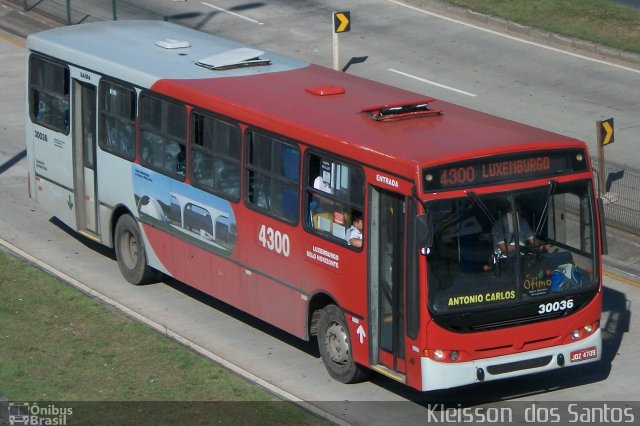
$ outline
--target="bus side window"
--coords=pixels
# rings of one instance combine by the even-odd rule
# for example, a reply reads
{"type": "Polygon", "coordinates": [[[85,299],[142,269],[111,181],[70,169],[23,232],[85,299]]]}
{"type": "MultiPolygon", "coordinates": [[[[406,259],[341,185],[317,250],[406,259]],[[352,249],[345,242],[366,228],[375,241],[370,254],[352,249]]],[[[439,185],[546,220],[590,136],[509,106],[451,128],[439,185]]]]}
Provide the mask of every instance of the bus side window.
{"type": "Polygon", "coordinates": [[[70,81],[68,68],[62,65],[54,63],[32,55],[29,62],[29,85],[30,115],[33,122],[65,134],[69,134],[69,93],[70,81]]]}
{"type": "Polygon", "coordinates": [[[306,180],[307,218],[308,216],[307,228],[312,232],[330,240],[349,246],[349,235],[361,234],[364,192],[364,179],[362,170],[354,166],[319,155],[311,153],[307,156],[305,176],[306,180]]]}
{"type": "Polygon", "coordinates": [[[102,79],[100,86],[99,115],[100,134],[99,145],[102,149],[129,160],[133,160],[135,156],[135,127],[136,105],[136,94],[134,90],[102,79]]]}
{"type": "Polygon", "coordinates": [[[293,224],[297,223],[299,207],[299,188],[300,152],[298,147],[273,137],[254,131],[247,132],[246,155],[246,177],[247,185],[245,198],[248,204],[263,212],[286,222],[293,224]]]}
{"type": "Polygon", "coordinates": [[[192,126],[191,147],[192,169],[191,179],[194,184],[206,190],[219,195],[232,201],[238,201],[240,193],[241,130],[239,126],[226,121],[220,118],[205,115],[199,112],[193,112],[191,120],[192,126]]]}
{"type": "Polygon", "coordinates": [[[141,98],[140,115],[141,161],[143,165],[153,168],[160,172],[179,179],[184,179],[186,171],[185,153],[186,141],[187,116],[185,107],[180,104],[145,93],[141,98]]]}

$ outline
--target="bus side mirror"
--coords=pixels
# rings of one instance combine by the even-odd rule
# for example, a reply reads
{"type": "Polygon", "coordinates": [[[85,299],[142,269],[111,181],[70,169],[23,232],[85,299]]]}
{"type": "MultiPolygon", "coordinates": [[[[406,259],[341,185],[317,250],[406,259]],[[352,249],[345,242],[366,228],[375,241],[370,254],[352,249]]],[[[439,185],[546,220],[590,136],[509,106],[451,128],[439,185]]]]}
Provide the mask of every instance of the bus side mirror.
{"type": "Polygon", "coordinates": [[[606,255],[608,254],[608,248],[606,230],[605,218],[604,209],[604,202],[602,197],[598,197],[598,202],[599,222],[600,226],[601,246],[601,254],[606,255]]]}
{"type": "Polygon", "coordinates": [[[433,228],[431,219],[430,215],[426,214],[416,215],[415,221],[416,243],[420,250],[421,254],[427,256],[431,253],[431,249],[433,242],[433,228]]]}

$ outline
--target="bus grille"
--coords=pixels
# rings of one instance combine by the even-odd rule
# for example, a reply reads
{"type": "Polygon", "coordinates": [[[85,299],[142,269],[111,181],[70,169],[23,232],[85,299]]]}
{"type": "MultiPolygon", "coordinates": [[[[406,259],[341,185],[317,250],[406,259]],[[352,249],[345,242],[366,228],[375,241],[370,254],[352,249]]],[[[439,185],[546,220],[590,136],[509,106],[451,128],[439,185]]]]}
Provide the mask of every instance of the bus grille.
{"type": "Polygon", "coordinates": [[[550,355],[542,357],[527,360],[519,361],[508,363],[489,366],[488,365],[487,370],[490,374],[495,375],[503,374],[527,369],[542,367],[547,365],[551,362],[553,357],[550,355]]]}
{"type": "Polygon", "coordinates": [[[557,313],[553,313],[548,315],[538,315],[529,317],[519,318],[512,319],[488,323],[472,325],[469,327],[471,331],[482,331],[491,330],[526,324],[552,319],[562,316],[564,314],[561,312],[557,313]]]}

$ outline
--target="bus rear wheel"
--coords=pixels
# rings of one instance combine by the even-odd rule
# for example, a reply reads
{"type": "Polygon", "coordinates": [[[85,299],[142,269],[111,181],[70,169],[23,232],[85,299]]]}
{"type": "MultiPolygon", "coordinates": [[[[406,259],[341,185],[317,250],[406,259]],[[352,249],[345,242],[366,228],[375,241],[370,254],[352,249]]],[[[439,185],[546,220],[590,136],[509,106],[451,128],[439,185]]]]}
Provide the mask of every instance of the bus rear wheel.
{"type": "Polygon", "coordinates": [[[119,268],[123,276],[129,283],[137,285],[147,284],[159,280],[160,273],[148,265],[144,243],[136,221],[131,215],[125,214],[119,218],[116,225],[114,238],[115,242],[115,252],[119,268]]]}
{"type": "Polygon", "coordinates": [[[318,322],[318,334],[317,336],[319,349],[324,365],[331,377],[343,383],[354,383],[359,382],[367,377],[367,370],[354,362],[351,341],[347,324],[342,311],[335,305],[329,305],[321,310],[318,322]]]}

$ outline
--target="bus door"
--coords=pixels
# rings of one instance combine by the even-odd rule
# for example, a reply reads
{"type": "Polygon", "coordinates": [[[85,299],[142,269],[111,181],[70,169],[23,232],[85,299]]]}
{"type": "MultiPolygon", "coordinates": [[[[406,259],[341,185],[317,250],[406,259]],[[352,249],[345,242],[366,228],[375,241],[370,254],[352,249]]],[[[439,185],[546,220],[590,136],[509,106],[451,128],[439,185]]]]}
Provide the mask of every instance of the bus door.
{"type": "Polygon", "coordinates": [[[404,195],[371,186],[370,192],[369,225],[369,265],[370,269],[369,284],[371,341],[372,347],[372,368],[397,380],[405,381],[405,349],[404,280],[405,274],[404,259],[406,212],[406,201],[404,195]]]}
{"type": "Polygon", "coordinates": [[[97,214],[96,183],[96,129],[97,125],[96,108],[96,86],[73,78],[73,100],[72,117],[74,172],[74,187],[77,230],[94,239],[98,235],[97,214]]]}

